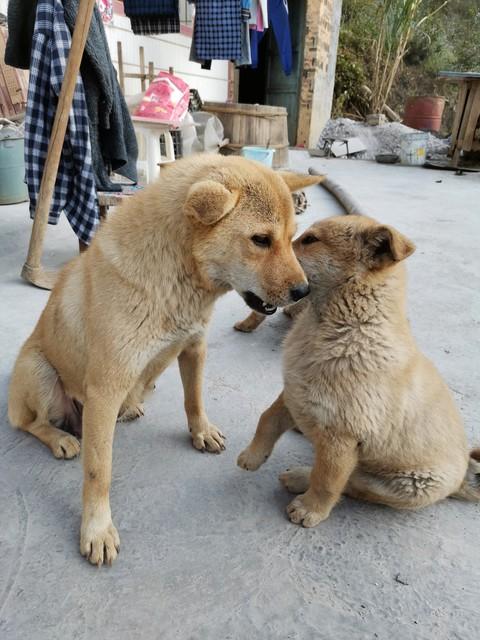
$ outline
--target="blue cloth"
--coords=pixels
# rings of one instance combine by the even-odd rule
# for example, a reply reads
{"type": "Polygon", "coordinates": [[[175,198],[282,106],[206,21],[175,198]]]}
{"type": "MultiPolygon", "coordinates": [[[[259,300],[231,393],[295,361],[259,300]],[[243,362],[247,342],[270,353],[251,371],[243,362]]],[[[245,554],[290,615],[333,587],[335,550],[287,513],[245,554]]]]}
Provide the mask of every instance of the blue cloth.
{"type": "Polygon", "coordinates": [[[242,55],[241,40],[241,0],[196,0],[196,7],[194,31],[194,52],[197,60],[233,60],[240,59],[242,55]]]}
{"type": "Polygon", "coordinates": [[[165,16],[178,14],[178,0],[124,0],[124,9],[125,15],[129,17],[136,16],[165,16]]]}
{"type": "MultiPolygon", "coordinates": [[[[269,24],[273,29],[278,49],[281,65],[283,70],[286,75],[290,75],[292,68],[292,60],[293,58],[291,37],[288,12],[288,4],[287,0],[268,0],[268,10],[269,24]]],[[[258,46],[265,32],[259,32],[255,30],[251,30],[250,38],[251,40],[251,51],[252,67],[257,69],[258,63],[258,46]]]]}
{"type": "Polygon", "coordinates": [[[235,60],[236,67],[251,65],[250,37],[250,33],[249,25],[251,1],[249,0],[241,0],[241,45],[242,55],[240,59],[235,60]]]}
{"type": "MultiPolygon", "coordinates": [[[[71,43],[70,32],[65,22],[63,6],[61,0],[41,0],[38,4],[33,39],[25,123],[25,155],[26,177],[30,200],[30,215],[34,217],[52,127],[71,43]]],[[[48,222],[55,225],[63,209],[74,231],[82,242],[89,244],[99,220],[99,212],[93,171],[89,131],[89,122],[82,79],[79,75],[77,80],[54,191],[48,222]]]]}

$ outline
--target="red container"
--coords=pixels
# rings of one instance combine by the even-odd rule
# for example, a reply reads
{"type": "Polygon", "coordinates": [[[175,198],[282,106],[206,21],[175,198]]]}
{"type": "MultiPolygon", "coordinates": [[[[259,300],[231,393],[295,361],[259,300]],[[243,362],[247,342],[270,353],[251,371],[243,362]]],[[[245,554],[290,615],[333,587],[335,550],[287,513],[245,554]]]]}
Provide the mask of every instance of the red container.
{"type": "Polygon", "coordinates": [[[445,98],[432,96],[419,96],[417,97],[411,97],[407,99],[403,120],[403,124],[416,129],[426,131],[437,132],[440,130],[443,111],[445,104],[445,98]]]}

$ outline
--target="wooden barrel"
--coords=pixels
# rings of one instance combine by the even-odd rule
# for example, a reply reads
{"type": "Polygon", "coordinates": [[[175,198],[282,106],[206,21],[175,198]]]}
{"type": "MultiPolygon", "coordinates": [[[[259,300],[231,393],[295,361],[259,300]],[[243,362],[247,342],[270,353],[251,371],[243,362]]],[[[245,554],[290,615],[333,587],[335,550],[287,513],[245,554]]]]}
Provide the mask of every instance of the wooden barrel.
{"type": "Polygon", "coordinates": [[[234,103],[203,102],[203,110],[216,115],[221,121],[224,127],[224,136],[230,141],[226,148],[230,153],[239,153],[243,146],[258,146],[271,148],[275,150],[273,158],[273,168],[288,167],[288,144],[287,109],[283,107],[234,103]]]}

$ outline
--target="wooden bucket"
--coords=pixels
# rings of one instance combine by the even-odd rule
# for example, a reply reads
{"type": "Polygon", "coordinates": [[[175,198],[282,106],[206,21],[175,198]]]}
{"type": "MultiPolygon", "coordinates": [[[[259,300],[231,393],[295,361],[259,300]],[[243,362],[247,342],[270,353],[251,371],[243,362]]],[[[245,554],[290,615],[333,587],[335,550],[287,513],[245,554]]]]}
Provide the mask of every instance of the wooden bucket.
{"type": "Polygon", "coordinates": [[[283,107],[234,103],[203,102],[203,110],[216,115],[221,121],[224,127],[224,136],[230,141],[226,148],[227,152],[234,153],[239,153],[244,146],[257,146],[270,148],[275,150],[273,158],[273,168],[288,167],[288,144],[287,109],[283,107]]]}

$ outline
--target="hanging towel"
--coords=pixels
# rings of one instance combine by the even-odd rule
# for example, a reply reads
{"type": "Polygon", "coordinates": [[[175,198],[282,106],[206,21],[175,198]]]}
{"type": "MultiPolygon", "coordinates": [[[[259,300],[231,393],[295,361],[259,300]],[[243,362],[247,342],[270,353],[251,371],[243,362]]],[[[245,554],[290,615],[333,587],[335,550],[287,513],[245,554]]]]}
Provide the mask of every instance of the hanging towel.
{"type": "Polygon", "coordinates": [[[162,33],[180,33],[179,4],[178,0],[124,0],[124,7],[125,13],[130,19],[132,30],[136,35],[152,35],[162,33]]]}
{"type": "MultiPolygon", "coordinates": [[[[136,137],[130,115],[118,82],[116,71],[111,60],[108,44],[100,13],[95,5],[81,66],[81,71],[87,104],[93,165],[97,189],[107,191],[117,191],[121,188],[112,184],[108,175],[112,169],[136,183],[137,178],[136,163],[138,152],[136,137]]],[[[26,53],[31,51],[33,30],[36,21],[31,19],[31,9],[37,5],[37,0],[10,0],[8,10],[9,36],[7,44],[6,60],[8,64],[22,68],[29,68],[29,61],[25,61],[26,53]]],[[[63,0],[65,21],[71,33],[74,28],[80,0],[63,0]]]]}
{"type": "MultiPolygon", "coordinates": [[[[38,3],[33,40],[25,124],[25,156],[26,178],[30,199],[30,216],[34,217],[52,127],[71,43],[71,36],[65,21],[61,0],[42,0],[38,3]]],[[[92,164],[88,116],[82,79],[78,76],[76,84],[48,221],[51,225],[56,224],[63,209],[78,238],[85,244],[89,244],[99,220],[99,215],[92,164]]]]}
{"type": "Polygon", "coordinates": [[[196,58],[202,60],[233,60],[240,59],[242,54],[241,45],[241,0],[196,0],[196,7],[194,31],[194,44],[196,58]]]}

